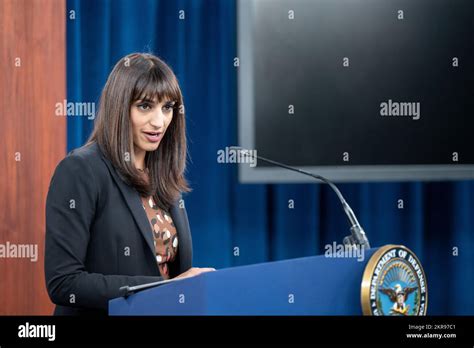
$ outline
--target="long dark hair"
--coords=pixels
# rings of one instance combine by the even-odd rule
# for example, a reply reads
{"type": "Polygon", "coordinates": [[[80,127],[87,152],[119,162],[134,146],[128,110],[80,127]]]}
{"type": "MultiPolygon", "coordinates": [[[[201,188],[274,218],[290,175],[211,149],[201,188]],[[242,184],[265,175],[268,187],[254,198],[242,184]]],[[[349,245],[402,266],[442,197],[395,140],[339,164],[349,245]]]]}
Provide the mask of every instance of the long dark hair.
{"type": "Polygon", "coordinates": [[[135,188],[142,196],[152,196],[156,204],[163,209],[168,210],[176,201],[182,192],[189,192],[190,188],[184,176],[187,157],[184,105],[181,91],[176,77],[168,65],[154,55],[145,53],[132,53],[119,60],[110,74],[101,95],[99,108],[94,129],[86,144],[97,142],[103,152],[112,163],[124,181],[135,188]],[[145,153],[145,165],[148,170],[148,181],[139,170],[135,168],[133,154],[133,136],[130,115],[130,107],[136,101],[142,99],[152,100],[156,97],[160,103],[166,98],[175,101],[172,120],[157,150],[145,153]]]}

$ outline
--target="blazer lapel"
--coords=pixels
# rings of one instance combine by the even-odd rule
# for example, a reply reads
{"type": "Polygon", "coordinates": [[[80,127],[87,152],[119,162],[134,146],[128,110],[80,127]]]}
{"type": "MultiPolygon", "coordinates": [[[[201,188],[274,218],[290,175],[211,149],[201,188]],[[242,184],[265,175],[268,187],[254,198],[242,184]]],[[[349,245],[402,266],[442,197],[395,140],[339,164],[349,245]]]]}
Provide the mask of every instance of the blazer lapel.
{"type": "MultiPolygon", "coordinates": [[[[131,212],[133,217],[137,224],[141,233],[145,239],[148,246],[153,255],[153,258],[155,258],[155,249],[154,245],[152,232],[150,224],[147,217],[146,212],[143,208],[139,193],[132,187],[128,185],[120,178],[112,164],[110,162],[103,154],[99,149],[102,158],[106,164],[113,178],[120,190],[131,212]]],[[[98,147],[98,144],[93,145],[98,147]]]]}

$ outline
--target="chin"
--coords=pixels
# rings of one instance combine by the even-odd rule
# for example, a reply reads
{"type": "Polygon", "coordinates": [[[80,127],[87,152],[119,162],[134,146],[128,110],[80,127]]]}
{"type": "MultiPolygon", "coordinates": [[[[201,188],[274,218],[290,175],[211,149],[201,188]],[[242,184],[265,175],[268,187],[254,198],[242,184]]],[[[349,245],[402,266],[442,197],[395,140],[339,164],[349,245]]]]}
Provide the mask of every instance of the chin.
{"type": "Polygon", "coordinates": [[[158,144],[148,144],[144,147],[145,151],[149,151],[148,152],[157,150],[160,144],[161,143],[156,143],[158,144]]]}

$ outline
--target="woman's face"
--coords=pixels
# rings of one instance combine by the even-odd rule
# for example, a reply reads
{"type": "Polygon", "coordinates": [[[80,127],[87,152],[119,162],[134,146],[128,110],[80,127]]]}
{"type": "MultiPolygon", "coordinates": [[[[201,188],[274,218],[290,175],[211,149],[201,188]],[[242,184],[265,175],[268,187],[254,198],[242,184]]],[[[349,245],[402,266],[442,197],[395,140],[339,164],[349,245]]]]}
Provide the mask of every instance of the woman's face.
{"type": "Polygon", "coordinates": [[[163,138],[168,127],[172,120],[173,114],[174,101],[165,100],[160,103],[159,104],[156,98],[153,100],[138,100],[133,103],[130,111],[135,152],[140,151],[154,151],[158,148],[160,143],[163,138]]]}

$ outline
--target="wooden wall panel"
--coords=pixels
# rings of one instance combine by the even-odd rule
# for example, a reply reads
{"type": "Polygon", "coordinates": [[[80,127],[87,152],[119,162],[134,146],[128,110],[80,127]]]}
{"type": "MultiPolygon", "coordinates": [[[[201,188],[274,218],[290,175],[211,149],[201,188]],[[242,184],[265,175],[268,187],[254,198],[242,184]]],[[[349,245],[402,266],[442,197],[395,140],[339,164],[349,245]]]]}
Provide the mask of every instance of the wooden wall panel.
{"type": "Polygon", "coordinates": [[[0,244],[33,244],[38,246],[38,258],[35,263],[26,258],[0,258],[0,315],[50,315],[53,309],[45,288],[44,267],[45,201],[50,180],[55,167],[66,154],[66,119],[62,116],[55,116],[55,104],[66,99],[66,7],[65,0],[0,0],[0,137],[1,141],[0,160],[0,244]]]}

